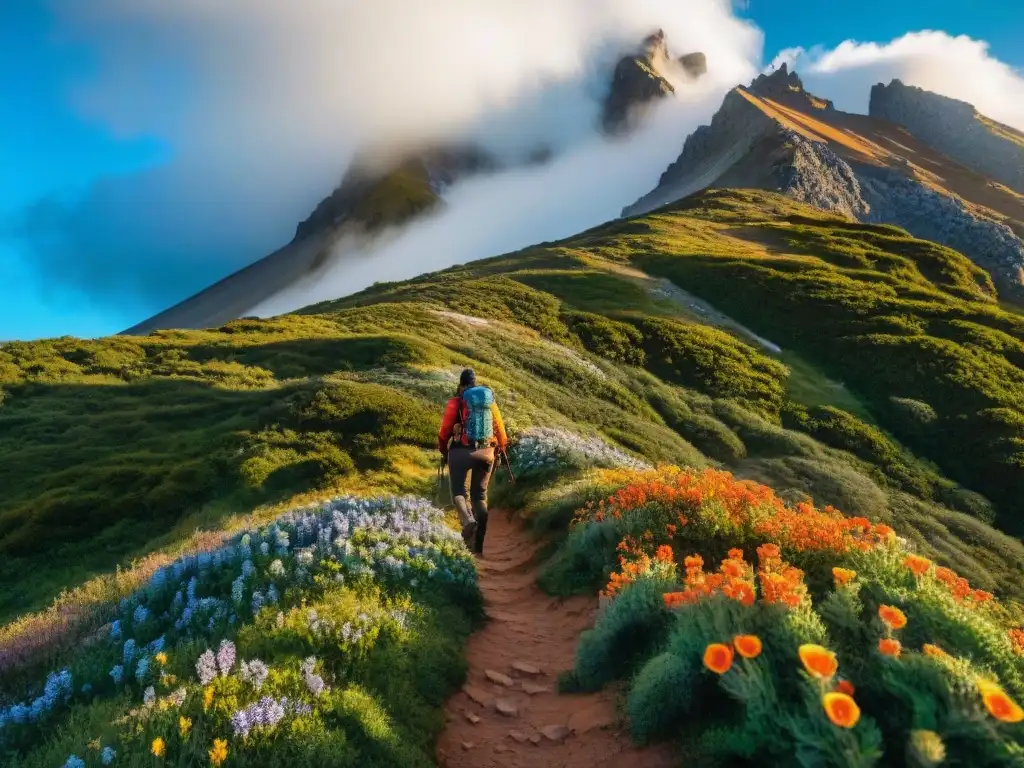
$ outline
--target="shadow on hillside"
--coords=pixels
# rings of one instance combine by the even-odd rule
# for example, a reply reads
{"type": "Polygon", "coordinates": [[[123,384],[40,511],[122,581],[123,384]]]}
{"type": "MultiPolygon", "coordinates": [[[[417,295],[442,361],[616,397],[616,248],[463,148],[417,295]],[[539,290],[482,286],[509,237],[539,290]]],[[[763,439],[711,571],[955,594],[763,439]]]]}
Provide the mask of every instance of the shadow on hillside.
{"type": "Polygon", "coordinates": [[[338,371],[355,371],[398,366],[425,361],[423,346],[412,340],[388,335],[362,337],[298,339],[245,347],[214,344],[199,345],[188,348],[189,358],[197,362],[204,363],[214,360],[258,367],[271,371],[276,379],[283,380],[325,375],[338,371]]]}

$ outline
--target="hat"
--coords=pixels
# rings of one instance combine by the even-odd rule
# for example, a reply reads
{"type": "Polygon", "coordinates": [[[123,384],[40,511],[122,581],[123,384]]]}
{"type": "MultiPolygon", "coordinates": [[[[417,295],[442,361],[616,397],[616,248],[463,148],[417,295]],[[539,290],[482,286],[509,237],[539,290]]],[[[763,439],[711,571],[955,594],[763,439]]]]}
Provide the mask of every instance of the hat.
{"type": "Polygon", "coordinates": [[[476,378],[475,373],[471,367],[463,370],[460,376],[459,385],[464,388],[469,388],[476,385],[476,378]]]}

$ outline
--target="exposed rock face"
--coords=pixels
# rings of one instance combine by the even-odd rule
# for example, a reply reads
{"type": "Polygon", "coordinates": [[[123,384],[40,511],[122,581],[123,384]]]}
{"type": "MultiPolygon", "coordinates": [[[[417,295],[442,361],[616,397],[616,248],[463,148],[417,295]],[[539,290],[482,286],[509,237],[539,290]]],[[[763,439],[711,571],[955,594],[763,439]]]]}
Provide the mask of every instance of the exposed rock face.
{"type": "Polygon", "coordinates": [[[615,68],[609,93],[605,100],[602,127],[608,134],[621,134],[631,129],[648,106],[676,90],[671,78],[698,77],[707,72],[707,60],[703,53],[691,53],[674,60],[670,55],[665,34],[661,29],[646,38],[640,52],[622,58],[615,68]]]}
{"type": "Polygon", "coordinates": [[[735,89],[727,94],[721,108],[713,117],[710,125],[698,127],[686,140],[681,154],[664,172],[654,190],[623,210],[624,217],[642,214],[711,185],[734,164],[746,156],[760,141],[777,132],[778,125],[765,114],[750,105],[740,90],[735,89]]]}
{"type": "Polygon", "coordinates": [[[888,86],[878,83],[871,90],[869,115],[902,125],[917,137],[964,165],[986,175],[1019,193],[1024,194],[1024,134],[983,116],[970,104],[906,85],[896,78],[888,86]]]}
{"type": "Polygon", "coordinates": [[[707,73],[708,69],[706,55],[700,51],[680,56],[679,62],[687,73],[694,77],[698,77],[707,73]]]}
{"type": "Polygon", "coordinates": [[[787,65],[784,61],[777,69],[770,73],[758,75],[751,83],[747,91],[761,98],[769,99],[787,104],[794,104],[800,107],[831,110],[835,108],[831,101],[813,96],[805,90],[801,79],[797,73],[789,70],[787,65]]]}
{"type": "Polygon", "coordinates": [[[298,225],[293,243],[317,233],[351,222],[371,231],[385,225],[398,224],[429,209],[439,202],[442,191],[457,180],[477,173],[495,170],[499,164],[484,151],[475,146],[431,148],[418,153],[410,154],[385,166],[372,166],[358,159],[349,168],[339,186],[319,204],[310,216],[298,225]]]}
{"type": "MultiPolygon", "coordinates": [[[[786,125],[758,106],[758,100],[750,95],[753,90],[777,96],[803,92],[797,75],[782,70],[754,81],[750,90],[736,89],[729,93],[709,126],[701,126],[687,138],[680,156],[662,175],[656,188],[622,212],[623,216],[639,215],[708,187],[759,188],[780,192],[819,208],[867,222],[899,225],[918,238],[928,239],[960,251],[990,273],[999,289],[1019,297],[1024,295],[1024,242],[1005,224],[968,205],[958,197],[932,189],[903,170],[842,158],[827,142],[813,139],[786,125]]],[[[821,101],[807,94],[816,110],[821,101]]]]}

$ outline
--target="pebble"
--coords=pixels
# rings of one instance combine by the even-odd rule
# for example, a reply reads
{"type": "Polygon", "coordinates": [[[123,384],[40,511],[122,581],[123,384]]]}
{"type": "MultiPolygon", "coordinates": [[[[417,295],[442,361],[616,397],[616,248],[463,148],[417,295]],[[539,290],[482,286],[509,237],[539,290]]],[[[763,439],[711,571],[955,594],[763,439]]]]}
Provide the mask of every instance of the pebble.
{"type": "Polygon", "coordinates": [[[495,702],[495,708],[500,714],[511,717],[515,717],[518,716],[518,707],[512,702],[505,699],[497,699],[495,702]]]}
{"type": "Polygon", "coordinates": [[[509,732],[509,736],[514,740],[520,743],[525,743],[529,741],[529,737],[525,734],[520,731],[513,730],[509,732]]]}
{"type": "Polygon", "coordinates": [[[475,714],[468,711],[464,713],[465,718],[471,723],[475,725],[480,722],[481,718],[475,714]]]}
{"type": "Polygon", "coordinates": [[[513,681],[510,677],[500,672],[488,668],[485,672],[485,676],[492,682],[507,687],[512,687],[513,681]]]}
{"type": "Polygon", "coordinates": [[[489,705],[490,701],[490,697],[483,691],[470,685],[465,685],[463,688],[463,692],[472,700],[478,704],[485,707],[489,705]]]}
{"type": "Polygon", "coordinates": [[[566,739],[570,734],[570,729],[565,725],[549,725],[539,729],[542,735],[553,742],[560,743],[566,739]]]}
{"type": "Polygon", "coordinates": [[[540,685],[524,681],[521,685],[522,690],[528,694],[532,695],[551,692],[551,688],[548,686],[540,685]]]}
{"type": "Polygon", "coordinates": [[[522,661],[515,661],[511,664],[512,669],[526,675],[537,676],[543,674],[542,670],[535,665],[522,661]]]}

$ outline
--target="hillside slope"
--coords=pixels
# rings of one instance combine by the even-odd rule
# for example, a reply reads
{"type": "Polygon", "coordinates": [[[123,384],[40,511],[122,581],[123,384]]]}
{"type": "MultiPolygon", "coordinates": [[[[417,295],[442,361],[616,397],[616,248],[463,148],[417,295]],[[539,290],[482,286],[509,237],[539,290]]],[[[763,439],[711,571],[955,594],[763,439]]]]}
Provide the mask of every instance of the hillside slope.
{"type": "Polygon", "coordinates": [[[965,253],[991,274],[999,291],[1017,300],[1024,296],[1024,197],[971,168],[957,163],[900,126],[883,119],[839,112],[828,102],[806,92],[798,76],[783,65],[771,75],[761,75],[747,88],[737,88],[729,93],[709,126],[703,126],[687,139],[680,157],[664,172],[656,188],[622,212],[626,216],[640,214],[706,187],[749,187],[778,191],[822,209],[849,215],[867,223],[895,224],[924,239],[932,240],[965,253]]]}
{"type": "MultiPolygon", "coordinates": [[[[518,446],[513,455],[522,486],[496,488],[508,504],[538,512],[538,528],[564,535],[569,518],[631,478],[612,471],[585,493],[565,471],[599,462],[641,472],[646,463],[669,463],[695,473],[714,466],[771,486],[783,501],[831,506],[894,529],[915,551],[1001,598],[999,628],[1018,617],[1024,545],[997,529],[1019,534],[1024,438],[1024,319],[997,307],[988,275],[962,255],[900,231],[833,216],[775,193],[706,191],[639,218],[605,225],[575,237],[366,291],[279,318],[238,320],[204,331],[172,330],[89,341],[65,338],[0,347],[0,616],[0,704],[42,700],[47,728],[10,709],[16,728],[0,735],[14,765],[53,766],[102,732],[143,764],[156,737],[173,754],[206,756],[212,744],[187,740],[188,729],[203,724],[202,739],[229,737],[233,764],[322,759],[334,750],[339,765],[426,765],[441,721],[440,703],[463,679],[457,653],[474,619],[475,573],[457,539],[427,502],[395,499],[406,494],[437,499],[435,436],[440,409],[466,364],[495,388],[518,446]],[[243,738],[232,709],[257,702],[250,678],[214,674],[213,693],[190,681],[184,695],[195,726],[155,714],[140,731],[120,731],[110,721],[136,709],[152,683],[162,700],[176,691],[152,666],[166,643],[172,676],[192,681],[198,656],[225,638],[237,644],[239,658],[272,664],[271,693],[305,700],[325,681],[331,692],[279,739],[243,738]],[[61,663],[91,687],[64,694],[56,671],[49,699],[38,682],[61,663]],[[364,614],[371,620],[365,642],[335,641],[334,630],[364,614]],[[345,494],[382,496],[370,505],[345,494]]],[[[581,530],[546,574],[551,589],[590,587],[613,567],[619,533],[581,530]]]]}

